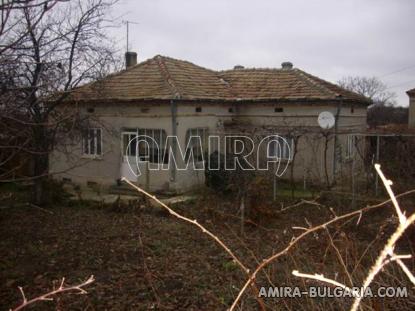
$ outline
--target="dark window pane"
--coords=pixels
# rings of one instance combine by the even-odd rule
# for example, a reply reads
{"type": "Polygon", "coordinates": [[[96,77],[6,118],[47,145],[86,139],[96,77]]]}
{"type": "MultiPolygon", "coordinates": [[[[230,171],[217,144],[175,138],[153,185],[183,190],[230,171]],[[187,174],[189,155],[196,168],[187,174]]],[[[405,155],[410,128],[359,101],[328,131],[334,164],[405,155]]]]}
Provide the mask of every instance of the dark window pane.
{"type": "Polygon", "coordinates": [[[83,134],[83,153],[85,154],[89,154],[88,141],[89,141],[88,138],[88,133],[86,130],[83,134]]]}
{"type": "Polygon", "coordinates": [[[94,140],[93,131],[91,136],[91,131],[88,140],[89,138],[89,154],[93,155],[94,153],[95,155],[95,147],[94,140]]]}
{"type": "Polygon", "coordinates": [[[101,140],[101,129],[97,129],[96,132],[96,144],[97,152],[96,150],[97,155],[101,155],[102,151],[101,140]]]}
{"type": "Polygon", "coordinates": [[[129,135],[127,134],[123,134],[123,151],[122,149],[123,155],[128,155],[128,151],[127,149],[129,141],[129,135]]]}
{"type": "Polygon", "coordinates": [[[135,135],[130,135],[130,139],[129,152],[128,154],[131,156],[136,156],[137,148],[137,140],[135,135]]]}

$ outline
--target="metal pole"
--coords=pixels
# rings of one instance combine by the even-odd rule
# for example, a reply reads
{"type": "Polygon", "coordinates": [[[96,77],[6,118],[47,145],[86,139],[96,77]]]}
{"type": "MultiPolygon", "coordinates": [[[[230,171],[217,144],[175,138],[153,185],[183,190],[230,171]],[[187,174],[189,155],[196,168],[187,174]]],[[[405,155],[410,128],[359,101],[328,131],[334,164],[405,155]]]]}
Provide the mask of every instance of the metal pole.
{"type": "MultiPolygon", "coordinates": [[[[172,100],[170,101],[172,128],[172,137],[173,135],[172,143],[171,147],[172,153],[170,156],[172,161],[173,157],[174,157],[175,161],[177,161],[177,157],[176,156],[177,152],[177,148],[176,144],[177,140],[176,141],[177,135],[177,106],[176,101],[172,100]]],[[[177,163],[170,163],[171,176],[170,177],[171,181],[174,182],[176,181],[176,169],[175,164],[177,163]]]]}
{"type": "Polygon", "coordinates": [[[343,103],[341,94],[338,97],[337,112],[336,110],[334,129],[334,141],[333,166],[333,170],[332,174],[333,178],[333,184],[335,184],[336,180],[337,161],[338,159],[337,154],[338,150],[338,124],[343,103]]]}
{"type": "Polygon", "coordinates": [[[273,200],[276,201],[277,195],[277,181],[276,170],[276,166],[275,162],[273,163],[274,167],[273,182],[273,200]]]}
{"type": "Polygon", "coordinates": [[[126,21],[127,32],[127,36],[126,40],[127,40],[126,50],[128,53],[129,49],[129,21],[126,21]]]}
{"type": "MultiPolygon", "coordinates": [[[[355,198],[356,194],[355,183],[355,155],[354,144],[352,144],[352,168],[351,172],[352,192],[352,208],[355,208],[356,203],[355,205],[356,200],[355,198]]],[[[354,142],[354,138],[352,140],[352,142],[354,142]]],[[[352,136],[354,137],[356,136],[352,136]]]]}
{"type": "MultiPolygon", "coordinates": [[[[380,146],[379,148],[380,142],[380,138],[378,134],[376,137],[376,154],[375,163],[379,163],[379,154],[380,146]]],[[[379,181],[379,177],[377,173],[375,176],[375,196],[378,196],[379,186],[378,188],[379,181]]]]}

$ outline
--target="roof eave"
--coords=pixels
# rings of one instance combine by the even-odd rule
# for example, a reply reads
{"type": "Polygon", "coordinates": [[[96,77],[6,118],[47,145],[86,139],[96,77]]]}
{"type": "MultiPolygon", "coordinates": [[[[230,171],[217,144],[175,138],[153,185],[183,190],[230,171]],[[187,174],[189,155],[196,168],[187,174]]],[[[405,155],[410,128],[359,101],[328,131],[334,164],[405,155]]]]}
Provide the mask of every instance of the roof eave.
{"type": "Polygon", "coordinates": [[[216,98],[212,97],[202,98],[188,98],[184,97],[180,98],[172,97],[161,97],[159,98],[153,97],[147,98],[127,98],[129,99],[121,98],[99,98],[89,99],[85,98],[79,99],[72,99],[65,102],[69,103],[72,102],[88,104],[89,103],[103,103],[107,104],[114,103],[126,103],[126,104],[143,102],[144,103],[164,102],[168,103],[172,100],[180,102],[198,102],[196,103],[205,102],[228,103],[236,104],[249,103],[268,103],[272,102],[277,103],[296,103],[300,104],[303,103],[307,104],[318,103],[329,103],[338,102],[363,105],[367,106],[371,105],[373,102],[369,100],[364,100],[345,98],[275,98],[271,97],[263,98],[216,98]]]}

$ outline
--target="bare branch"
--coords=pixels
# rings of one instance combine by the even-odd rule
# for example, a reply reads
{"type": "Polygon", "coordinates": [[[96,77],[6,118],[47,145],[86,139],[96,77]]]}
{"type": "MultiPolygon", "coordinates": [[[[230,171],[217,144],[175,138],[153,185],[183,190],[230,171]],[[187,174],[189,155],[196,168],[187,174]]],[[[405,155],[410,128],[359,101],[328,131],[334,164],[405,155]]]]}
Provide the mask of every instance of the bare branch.
{"type": "Polygon", "coordinates": [[[80,294],[84,294],[88,293],[82,288],[94,282],[95,280],[93,275],[91,275],[87,280],[77,285],[67,286],[64,285],[65,278],[62,278],[61,284],[60,284],[59,288],[58,288],[47,293],[34,298],[29,300],[27,300],[22,287],[18,287],[22,295],[23,299],[23,300],[22,304],[17,307],[13,309],[10,309],[10,311],[18,311],[36,302],[48,300],[53,300],[52,296],[62,293],[71,291],[75,291],[79,293],[80,294]]]}
{"type": "MultiPolygon", "coordinates": [[[[288,246],[264,260],[254,271],[241,289],[234,301],[229,311],[235,310],[235,309],[243,294],[246,290],[249,285],[255,280],[257,275],[261,270],[280,257],[284,255],[300,241],[305,237],[314,232],[323,229],[332,224],[345,219],[358,216],[362,213],[381,207],[391,202],[393,199],[389,199],[379,204],[369,206],[340,216],[336,216],[332,219],[326,222],[314,227],[309,229],[298,236],[292,239],[288,246]]],[[[411,190],[396,196],[398,198],[415,192],[415,190],[411,190]]]]}
{"type": "Polygon", "coordinates": [[[392,182],[392,181],[387,179],[384,175],[382,171],[381,172],[380,164],[374,164],[375,168],[385,187],[387,191],[389,196],[391,199],[394,206],[399,219],[399,221],[401,224],[405,223],[406,219],[405,215],[403,214],[401,210],[394,194],[391,188],[392,182]]]}
{"type": "Polygon", "coordinates": [[[359,292],[350,288],[344,284],[343,284],[332,279],[327,278],[322,274],[309,274],[301,273],[297,270],[293,270],[292,273],[295,276],[305,278],[312,279],[324,282],[342,288],[353,295],[354,297],[358,297],[359,296],[359,292]]]}
{"type": "MultiPolygon", "coordinates": [[[[179,219],[189,223],[199,228],[203,233],[207,235],[211,238],[223,249],[227,252],[243,271],[243,272],[249,276],[250,271],[231,250],[230,248],[215,235],[198,222],[196,219],[193,220],[181,215],[173,210],[155,196],[149,193],[132,183],[123,176],[121,180],[125,182],[135,189],[139,192],[150,198],[156,202],[165,209],[172,215],[179,219]]],[[[266,310],[265,306],[262,300],[258,296],[258,290],[254,284],[251,284],[256,298],[262,310],[266,310]]]]}

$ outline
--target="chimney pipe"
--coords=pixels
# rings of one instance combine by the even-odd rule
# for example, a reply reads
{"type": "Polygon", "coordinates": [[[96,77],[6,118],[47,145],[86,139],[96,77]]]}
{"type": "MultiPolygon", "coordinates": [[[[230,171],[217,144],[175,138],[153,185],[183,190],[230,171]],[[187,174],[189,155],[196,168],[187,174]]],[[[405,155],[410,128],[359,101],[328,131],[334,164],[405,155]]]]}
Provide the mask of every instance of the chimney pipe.
{"type": "Polygon", "coordinates": [[[126,52],[125,55],[126,67],[127,69],[137,64],[137,53],[135,52],[126,52]]]}
{"type": "Polygon", "coordinates": [[[282,69],[287,70],[289,70],[293,68],[293,64],[290,62],[284,62],[281,64],[282,68],[282,69]]]}

